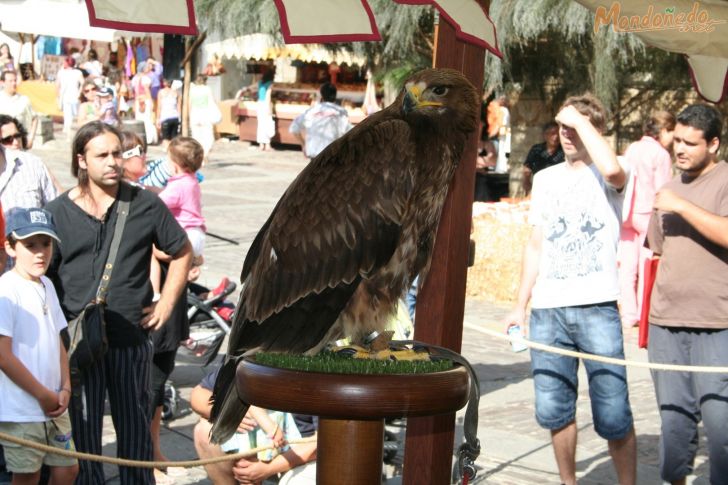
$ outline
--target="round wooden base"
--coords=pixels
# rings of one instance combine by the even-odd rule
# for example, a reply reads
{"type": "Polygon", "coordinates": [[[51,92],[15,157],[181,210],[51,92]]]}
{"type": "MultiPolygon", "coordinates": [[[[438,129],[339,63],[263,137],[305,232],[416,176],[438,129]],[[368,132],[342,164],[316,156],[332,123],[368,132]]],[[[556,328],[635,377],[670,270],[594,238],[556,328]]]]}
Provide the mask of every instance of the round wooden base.
{"type": "Polygon", "coordinates": [[[262,366],[247,358],[237,368],[237,387],[241,400],[264,408],[319,416],[317,459],[317,484],[333,484],[366,485],[380,482],[382,468],[384,419],[392,417],[425,416],[455,412],[466,404],[468,393],[468,376],[466,370],[459,366],[445,372],[403,375],[363,375],[314,373],[262,366]]]}

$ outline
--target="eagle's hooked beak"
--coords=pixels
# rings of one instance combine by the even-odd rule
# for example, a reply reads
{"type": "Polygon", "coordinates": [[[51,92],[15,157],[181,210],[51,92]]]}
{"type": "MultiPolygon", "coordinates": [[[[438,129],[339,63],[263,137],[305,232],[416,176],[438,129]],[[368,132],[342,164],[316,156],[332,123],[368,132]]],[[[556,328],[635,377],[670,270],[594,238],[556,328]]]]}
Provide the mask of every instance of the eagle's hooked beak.
{"type": "Polygon", "coordinates": [[[443,103],[426,100],[421,100],[422,90],[419,85],[416,84],[406,88],[406,91],[403,102],[403,111],[406,115],[415,109],[431,106],[442,106],[443,103]]]}

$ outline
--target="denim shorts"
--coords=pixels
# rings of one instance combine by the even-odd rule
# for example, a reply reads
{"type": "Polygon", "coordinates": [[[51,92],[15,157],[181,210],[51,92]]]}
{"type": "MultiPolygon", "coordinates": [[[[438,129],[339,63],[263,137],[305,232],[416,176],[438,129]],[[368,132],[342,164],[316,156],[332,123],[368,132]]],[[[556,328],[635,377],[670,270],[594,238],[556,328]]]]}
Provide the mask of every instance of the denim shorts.
{"type": "MultiPolygon", "coordinates": [[[[529,326],[530,339],[535,342],[560,348],[616,358],[624,359],[622,328],[616,301],[589,305],[540,309],[532,309],[529,326]]],[[[542,427],[553,430],[562,428],[575,419],[578,390],[578,359],[533,349],[531,353],[531,365],[535,388],[537,421],[542,427]]],[[[622,439],[634,425],[630,407],[625,366],[607,364],[585,359],[584,364],[587,373],[594,426],[597,433],[603,438],[609,440],[622,439]]]]}

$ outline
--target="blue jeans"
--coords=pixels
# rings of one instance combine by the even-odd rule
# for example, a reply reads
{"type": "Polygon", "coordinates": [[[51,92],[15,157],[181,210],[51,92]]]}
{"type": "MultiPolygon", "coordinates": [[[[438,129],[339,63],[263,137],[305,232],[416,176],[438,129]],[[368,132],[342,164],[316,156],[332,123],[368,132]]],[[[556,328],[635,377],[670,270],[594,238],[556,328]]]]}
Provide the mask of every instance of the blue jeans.
{"type": "MultiPolygon", "coordinates": [[[[616,301],[589,305],[532,310],[529,324],[531,341],[560,348],[616,358],[624,358],[622,330],[616,301]]],[[[535,388],[537,421],[542,427],[553,430],[562,428],[575,420],[578,386],[578,359],[533,349],[531,353],[531,365],[535,388]]],[[[584,364],[588,377],[590,397],[595,430],[603,439],[614,440],[624,438],[634,425],[629,400],[625,367],[586,360],[584,364]]]]}

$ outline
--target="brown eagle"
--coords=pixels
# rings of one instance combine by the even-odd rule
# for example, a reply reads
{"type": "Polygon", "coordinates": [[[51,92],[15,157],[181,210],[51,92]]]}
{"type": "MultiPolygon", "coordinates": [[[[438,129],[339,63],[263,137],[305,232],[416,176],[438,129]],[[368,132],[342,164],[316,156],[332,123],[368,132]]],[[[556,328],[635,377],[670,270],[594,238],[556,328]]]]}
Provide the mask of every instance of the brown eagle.
{"type": "Polygon", "coordinates": [[[313,159],[288,188],[254,240],[244,262],[241,278],[243,285],[228,345],[227,358],[213,389],[212,441],[223,442],[233,434],[249,406],[238,399],[235,383],[235,372],[240,356],[263,351],[315,354],[329,342],[345,336],[358,343],[374,331],[382,332],[403,293],[419,273],[421,283],[428,270],[439,220],[449,185],[468,137],[478,127],[479,101],[478,91],[460,72],[448,69],[427,69],[412,75],[393,104],[363,121],[313,159]]]}

